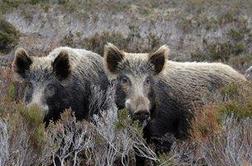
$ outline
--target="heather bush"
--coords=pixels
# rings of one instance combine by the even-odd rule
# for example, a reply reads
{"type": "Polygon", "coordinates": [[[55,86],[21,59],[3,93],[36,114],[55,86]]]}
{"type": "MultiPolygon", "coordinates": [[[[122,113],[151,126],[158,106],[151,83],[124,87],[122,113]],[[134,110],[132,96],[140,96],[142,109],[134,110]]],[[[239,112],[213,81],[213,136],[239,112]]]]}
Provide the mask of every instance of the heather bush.
{"type": "Polygon", "coordinates": [[[0,161],[1,165],[55,165],[60,163],[62,165],[135,165],[135,155],[141,156],[147,158],[146,164],[152,165],[155,162],[162,165],[249,165],[252,163],[251,154],[252,149],[251,145],[252,135],[251,131],[252,123],[251,115],[252,109],[251,96],[251,85],[245,86],[239,86],[231,83],[213,95],[214,100],[205,103],[203,108],[195,111],[195,117],[192,123],[191,137],[183,141],[174,139],[168,133],[161,139],[168,139],[174,142],[172,149],[168,154],[154,154],[155,147],[146,144],[142,134],[142,128],[137,121],[133,121],[128,115],[127,110],[118,110],[114,102],[114,92],[113,87],[109,90],[105,96],[94,86],[91,92],[96,95],[91,100],[90,109],[95,108],[100,108],[101,112],[91,112],[97,114],[86,121],[77,121],[71,110],[67,110],[61,115],[61,119],[56,122],[51,122],[46,129],[43,120],[43,115],[37,106],[26,108],[17,98],[18,93],[16,84],[11,82],[11,78],[8,71],[4,71],[5,82],[1,82],[1,89],[5,95],[0,98],[0,161]]]}
{"type": "MultiPolygon", "coordinates": [[[[131,165],[135,163],[135,154],[156,161],[158,156],[146,145],[145,141],[142,137],[142,129],[137,122],[133,122],[128,116],[127,110],[122,110],[118,111],[116,107],[113,103],[113,89],[108,92],[106,99],[108,103],[108,107],[99,114],[90,118],[89,122],[85,120],[81,121],[77,121],[71,110],[67,110],[61,115],[61,119],[56,122],[51,122],[46,129],[43,120],[43,113],[35,106],[27,108],[22,104],[8,98],[1,101],[0,108],[1,112],[0,127],[0,145],[4,145],[0,147],[0,159],[1,165],[48,165],[52,164],[71,165],[131,165]]],[[[93,93],[97,94],[92,100],[91,109],[92,104],[104,108],[101,102],[101,93],[94,87],[93,93]]],[[[12,87],[11,83],[9,86],[12,87]]]]}
{"type": "Polygon", "coordinates": [[[252,149],[251,145],[252,135],[251,130],[252,124],[251,89],[251,85],[244,87],[238,87],[232,84],[229,84],[220,91],[216,96],[216,101],[206,104],[201,110],[197,110],[195,117],[192,123],[191,135],[190,139],[183,141],[176,141],[173,145],[171,152],[168,154],[163,154],[159,155],[159,160],[162,165],[213,165],[229,166],[230,165],[252,165],[252,159],[251,155],[252,149]],[[225,101],[220,102],[220,96],[225,101]]]}
{"type": "Polygon", "coordinates": [[[14,26],[0,17],[0,53],[7,53],[11,51],[18,43],[18,42],[20,35],[19,33],[14,26]]]}

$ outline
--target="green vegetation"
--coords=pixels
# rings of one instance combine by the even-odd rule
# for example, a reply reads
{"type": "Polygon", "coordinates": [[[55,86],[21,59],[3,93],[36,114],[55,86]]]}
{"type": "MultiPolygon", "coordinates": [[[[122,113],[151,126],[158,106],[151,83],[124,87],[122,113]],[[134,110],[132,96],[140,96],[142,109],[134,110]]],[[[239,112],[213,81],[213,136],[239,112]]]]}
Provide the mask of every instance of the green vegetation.
{"type": "Polygon", "coordinates": [[[100,34],[97,33],[91,37],[83,40],[83,48],[89,49],[90,50],[94,50],[92,51],[99,53],[97,54],[103,55],[104,45],[108,42],[114,43],[118,43],[119,47],[125,46],[127,41],[123,36],[121,33],[113,32],[104,32],[100,34]]]}
{"type": "Polygon", "coordinates": [[[234,101],[225,103],[219,107],[220,115],[220,119],[223,119],[223,117],[227,117],[228,116],[233,115],[239,119],[248,118],[252,118],[252,104],[251,100],[244,103],[242,103],[234,101]]]}
{"type": "Polygon", "coordinates": [[[226,119],[228,117],[232,117],[236,119],[240,120],[248,118],[252,118],[252,99],[251,101],[252,93],[252,87],[250,83],[245,85],[239,85],[232,83],[231,83],[220,89],[219,94],[220,92],[220,97],[215,99],[217,100],[214,102],[204,106],[204,107],[198,114],[193,124],[192,134],[194,138],[201,139],[207,137],[209,134],[214,133],[219,133],[222,128],[223,123],[226,119]]]}
{"type": "Polygon", "coordinates": [[[66,46],[75,47],[79,47],[94,51],[95,52],[101,55],[103,55],[104,49],[104,45],[108,43],[108,42],[116,44],[119,48],[129,51],[138,52],[147,52],[152,51],[160,46],[161,42],[160,41],[160,37],[151,32],[148,34],[146,39],[148,47],[146,47],[146,45],[145,41],[140,35],[139,30],[137,26],[130,26],[130,31],[127,37],[124,37],[121,33],[117,32],[108,32],[106,31],[101,33],[97,33],[90,37],[82,39],[80,38],[81,34],[80,32],[75,33],[77,34],[72,34],[71,32],[65,36],[61,42],[61,45],[66,46]],[[137,41],[138,43],[136,46],[131,44],[137,41]],[[76,39],[78,40],[73,40],[76,39]]]}
{"type": "Polygon", "coordinates": [[[164,153],[162,154],[160,154],[159,157],[159,166],[172,166],[176,165],[175,162],[172,161],[172,156],[168,155],[164,153]]]}
{"type": "Polygon", "coordinates": [[[219,24],[222,25],[230,23],[237,21],[237,17],[236,12],[238,12],[234,10],[230,10],[220,16],[219,19],[219,24]]]}
{"type": "Polygon", "coordinates": [[[0,12],[1,12],[0,14],[5,14],[5,13],[17,8],[18,6],[23,5],[27,5],[29,4],[34,5],[38,4],[47,3],[51,0],[2,0],[0,4],[0,12]]]}
{"type": "Polygon", "coordinates": [[[15,99],[16,95],[17,95],[16,92],[16,88],[14,84],[15,83],[11,83],[8,87],[8,93],[6,97],[8,101],[9,99],[10,101],[15,99]]]}
{"type": "MultiPolygon", "coordinates": [[[[16,95],[14,98],[10,97],[0,98],[0,142],[7,140],[7,149],[10,154],[7,163],[11,162],[17,164],[21,159],[25,161],[25,165],[49,165],[53,163],[53,158],[57,155],[61,157],[60,160],[68,165],[68,159],[84,163],[88,162],[94,165],[95,163],[106,162],[108,157],[110,163],[116,162],[121,163],[121,158],[125,158],[124,153],[128,156],[129,162],[134,163],[134,148],[139,146],[145,155],[149,155],[148,153],[155,155],[147,146],[144,146],[145,143],[142,137],[142,127],[139,126],[138,122],[132,120],[128,115],[127,109],[118,111],[118,118],[112,120],[108,114],[111,111],[117,111],[112,109],[105,113],[95,120],[95,125],[85,120],[81,121],[77,121],[70,109],[61,114],[61,118],[56,122],[51,122],[46,129],[43,120],[44,116],[44,112],[35,105],[28,108],[22,103],[15,101],[16,95]],[[3,140],[1,136],[2,125],[8,126],[7,131],[7,135],[5,135],[3,140]],[[106,153],[112,153],[116,156],[110,159],[108,154],[106,153]],[[23,155],[19,155],[14,152],[18,149],[23,155]],[[31,158],[35,160],[27,160],[31,158]]],[[[13,83],[9,83],[7,92],[11,96],[15,94],[15,87],[13,83]]],[[[116,115],[116,112],[112,113],[116,115]]]]}
{"type": "Polygon", "coordinates": [[[219,42],[209,43],[205,42],[205,43],[203,46],[203,50],[198,49],[194,52],[191,53],[191,59],[194,61],[216,61],[229,62],[230,59],[236,56],[239,56],[247,52],[247,46],[243,43],[242,42],[238,43],[239,42],[232,43],[228,41],[229,42],[223,42],[225,43],[219,42]]]}
{"type": "Polygon", "coordinates": [[[20,34],[19,33],[15,28],[15,27],[8,22],[0,18],[0,53],[7,53],[17,45],[19,38],[20,34]]]}
{"type": "Polygon", "coordinates": [[[135,128],[136,133],[140,135],[142,137],[143,135],[142,130],[143,132],[143,127],[140,125],[138,121],[133,121],[129,116],[128,110],[124,109],[123,110],[119,110],[118,113],[118,120],[115,124],[115,126],[117,130],[121,130],[125,129],[129,127],[129,125],[133,127],[134,130],[135,128]]]}
{"type": "Polygon", "coordinates": [[[235,51],[234,48],[232,44],[228,42],[226,43],[219,43],[215,42],[217,43],[205,43],[204,47],[203,45],[203,50],[201,50],[199,49],[194,52],[191,53],[191,59],[194,61],[205,61],[203,60],[212,61],[218,61],[227,62],[232,54],[236,52],[235,51]]]}
{"type": "Polygon", "coordinates": [[[45,137],[45,128],[43,122],[43,117],[41,113],[41,110],[35,107],[34,107],[30,109],[25,108],[24,105],[20,104],[10,103],[10,102],[8,103],[12,105],[11,108],[4,108],[2,104],[0,107],[4,110],[2,113],[1,118],[5,117],[6,123],[7,121],[10,125],[8,130],[14,144],[15,144],[16,139],[21,136],[22,132],[27,132],[28,136],[29,136],[26,141],[27,141],[28,145],[25,146],[30,146],[34,148],[34,155],[39,154],[37,155],[41,154],[42,147],[43,147],[46,140],[45,137]]]}
{"type": "MultiPolygon", "coordinates": [[[[239,68],[245,64],[251,63],[249,49],[251,42],[251,35],[250,37],[251,29],[248,25],[248,20],[244,17],[236,13],[238,9],[234,9],[223,13],[214,20],[215,27],[221,28],[228,24],[231,28],[223,34],[223,39],[219,41],[208,41],[212,39],[209,39],[204,38],[202,41],[202,48],[197,48],[191,52],[191,57],[192,61],[219,61],[231,64],[234,66],[239,68]]],[[[188,30],[188,27],[184,28],[188,30]]],[[[212,31],[212,28],[208,29],[212,31]]],[[[206,18],[202,20],[207,20],[206,18]]],[[[199,21],[194,21],[197,22],[199,21]]]]}

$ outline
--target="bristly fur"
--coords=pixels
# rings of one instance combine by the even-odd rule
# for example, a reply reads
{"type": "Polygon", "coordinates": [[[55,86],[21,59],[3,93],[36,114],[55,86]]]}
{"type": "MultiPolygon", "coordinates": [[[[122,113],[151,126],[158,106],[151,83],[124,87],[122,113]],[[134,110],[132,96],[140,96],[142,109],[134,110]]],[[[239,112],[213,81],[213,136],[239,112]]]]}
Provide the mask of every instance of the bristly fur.
{"type": "MultiPolygon", "coordinates": [[[[140,79],[145,77],[142,75],[152,75],[154,82],[150,90],[152,98],[150,98],[152,105],[152,109],[151,120],[145,129],[145,136],[148,140],[152,140],[158,146],[159,142],[158,140],[167,133],[173,134],[175,137],[181,139],[189,136],[190,122],[194,115],[195,106],[200,106],[204,104],[203,98],[209,95],[229,83],[242,83],[246,81],[245,77],[231,67],[227,65],[220,63],[185,62],[176,62],[168,60],[169,49],[165,46],[160,48],[160,49],[153,53],[131,53],[123,52],[123,58],[116,67],[119,74],[111,73],[109,69],[107,69],[108,63],[113,63],[113,59],[109,62],[104,62],[108,77],[111,79],[119,79],[121,74],[126,74],[140,79]],[[151,58],[155,55],[154,59],[151,58]],[[163,57],[160,60],[159,57],[163,57]]],[[[117,105],[123,105],[126,95],[118,84],[117,93],[117,105]]],[[[107,51],[111,46],[113,50],[115,46],[107,45],[106,47],[107,51]]],[[[169,149],[170,143],[167,143],[167,147],[164,149],[169,149]]],[[[104,61],[106,61],[106,53],[105,57],[104,61]]]]}
{"type": "Polygon", "coordinates": [[[153,68],[154,70],[155,68],[153,64],[148,62],[148,58],[152,56],[153,54],[164,53],[166,58],[168,58],[168,56],[169,50],[167,46],[162,46],[159,50],[154,53],[150,54],[144,54],[138,53],[134,54],[130,54],[120,50],[117,47],[110,43],[108,43],[104,48],[104,68],[109,79],[111,80],[115,79],[118,73],[118,71],[122,71],[123,70],[126,72],[131,72],[135,74],[136,75],[143,73],[149,72],[153,72],[153,68]],[[126,58],[123,57],[128,57],[126,58]]]}
{"type": "MultiPolygon", "coordinates": [[[[39,104],[44,104],[48,105],[49,109],[48,113],[45,118],[46,123],[50,120],[57,120],[57,119],[62,111],[67,108],[71,108],[75,113],[77,119],[89,119],[89,101],[92,89],[93,85],[105,93],[106,89],[108,85],[108,81],[103,69],[102,60],[101,56],[93,52],[82,49],[75,49],[67,47],[59,47],[50,52],[48,56],[42,57],[31,57],[31,63],[28,69],[25,69],[22,75],[23,80],[29,84],[31,84],[35,87],[28,92],[27,92],[25,96],[25,100],[28,104],[31,100],[31,95],[35,94],[43,97],[43,100],[39,101],[39,104]],[[48,98],[46,93],[50,93],[50,88],[47,87],[54,86],[55,90],[54,91],[56,94],[52,97],[48,98]]],[[[16,64],[19,56],[19,50],[13,63],[16,64]]],[[[19,70],[14,69],[15,74],[20,75],[20,72],[16,72],[19,70]]],[[[38,96],[33,100],[38,102],[38,96]]],[[[24,68],[23,66],[19,66],[20,70],[24,68]]]]}

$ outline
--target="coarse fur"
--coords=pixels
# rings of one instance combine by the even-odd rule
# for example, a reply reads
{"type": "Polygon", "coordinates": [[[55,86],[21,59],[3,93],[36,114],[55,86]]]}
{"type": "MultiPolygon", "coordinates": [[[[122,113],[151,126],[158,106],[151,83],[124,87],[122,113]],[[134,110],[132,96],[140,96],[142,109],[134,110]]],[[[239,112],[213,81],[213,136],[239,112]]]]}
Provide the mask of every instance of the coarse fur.
{"type": "Polygon", "coordinates": [[[148,117],[148,114],[150,119],[144,129],[144,134],[148,142],[151,141],[155,143],[157,149],[169,151],[171,142],[166,142],[160,139],[168,133],[180,139],[183,139],[189,136],[190,121],[194,117],[193,112],[195,108],[204,104],[204,98],[208,98],[209,96],[220,88],[230,83],[240,83],[246,81],[245,77],[231,67],[227,65],[220,63],[194,62],[177,62],[168,60],[169,49],[167,46],[163,46],[153,53],[128,53],[118,49],[117,47],[110,43],[105,46],[104,57],[104,67],[109,79],[115,80],[116,88],[116,103],[119,108],[127,108],[132,116],[145,124],[148,117]]]}
{"type": "Polygon", "coordinates": [[[45,113],[45,122],[49,123],[49,120],[57,120],[62,112],[66,109],[71,108],[74,112],[77,119],[89,119],[91,113],[97,113],[97,110],[89,111],[89,100],[93,87],[100,88],[100,90],[105,92],[108,84],[108,81],[103,70],[102,61],[102,57],[95,53],[82,49],[76,49],[68,47],[59,47],[50,52],[46,57],[30,57],[25,50],[21,48],[17,49],[15,57],[12,66],[16,79],[24,82],[27,84],[24,98],[25,103],[29,106],[35,104],[39,106],[45,113]]]}

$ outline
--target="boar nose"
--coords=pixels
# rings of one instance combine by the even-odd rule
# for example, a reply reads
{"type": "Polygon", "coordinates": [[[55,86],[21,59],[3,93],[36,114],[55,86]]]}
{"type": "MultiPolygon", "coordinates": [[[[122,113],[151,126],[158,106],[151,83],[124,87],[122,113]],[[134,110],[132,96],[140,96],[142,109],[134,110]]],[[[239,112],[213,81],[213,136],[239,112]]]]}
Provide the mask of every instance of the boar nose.
{"type": "Polygon", "coordinates": [[[127,99],[126,104],[125,102],[126,106],[126,107],[130,112],[133,117],[133,119],[140,120],[138,121],[143,121],[149,118],[150,116],[150,102],[148,98],[143,96],[139,96],[131,99],[127,99]]]}
{"type": "Polygon", "coordinates": [[[143,121],[149,118],[150,116],[150,114],[148,110],[140,110],[134,113],[134,118],[138,120],[143,121]]]}

